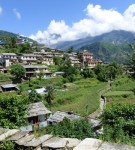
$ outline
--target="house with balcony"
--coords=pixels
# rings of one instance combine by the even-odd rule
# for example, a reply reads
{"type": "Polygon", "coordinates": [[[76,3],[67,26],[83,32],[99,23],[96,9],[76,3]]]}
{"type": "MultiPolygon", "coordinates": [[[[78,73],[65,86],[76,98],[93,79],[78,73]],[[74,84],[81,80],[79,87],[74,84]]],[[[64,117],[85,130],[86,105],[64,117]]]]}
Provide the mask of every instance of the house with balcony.
{"type": "Polygon", "coordinates": [[[23,65],[23,66],[26,70],[26,76],[25,74],[26,78],[34,77],[38,77],[39,74],[42,73],[44,78],[50,78],[52,75],[52,73],[48,71],[48,67],[46,66],[31,65],[23,65]]]}
{"type": "Polygon", "coordinates": [[[73,66],[78,65],[79,67],[80,63],[80,62],[78,58],[76,57],[71,56],[70,58],[69,56],[69,58],[71,62],[72,67],[73,66]]]}
{"type": "Polygon", "coordinates": [[[32,54],[22,54],[18,56],[18,58],[19,62],[23,64],[28,64],[26,65],[31,64],[37,64],[37,60],[36,55],[32,54]]]}
{"type": "Polygon", "coordinates": [[[17,62],[18,62],[17,55],[14,53],[0,53],[0,61],[6,68],[17,62]]]}

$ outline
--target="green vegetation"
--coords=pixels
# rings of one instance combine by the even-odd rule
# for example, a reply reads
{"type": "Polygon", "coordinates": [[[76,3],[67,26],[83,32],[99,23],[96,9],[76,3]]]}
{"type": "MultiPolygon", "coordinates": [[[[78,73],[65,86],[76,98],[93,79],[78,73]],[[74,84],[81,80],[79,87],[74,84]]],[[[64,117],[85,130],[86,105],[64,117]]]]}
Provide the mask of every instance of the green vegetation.
{"type": "Polygon", "coordinates": [[[1,95],[0,100],[0,126],[6,128],[17,128],[25,124],[24,118],[25,114],[26,107],[27,101],[25,98],[15,96],[9,97],[2,97],[1,95]]]}
{"type": "Polygon", "coordinates": [[[35,89],[32,89],[30,93],[28,95],[28,99],[29,103],[33,103],[40,102],[42,99],[41,95],[36,92],[35,89]]]}
{"type": "Polygon", "coordinates": [[[51,108],[52,104],[55,97],[54,96],[54,89],[52,85],[48,85],[47,84],[46,89],[47,94],[45,95],[45,99],[51,110],[51,108]]]}
{"type": "Polygon", "coordinates": [[[135,146],[135,104],[125,103],[119,103],[115,104],[112,104],[107,106],[104,111],[101,117],[103,125],[104,131],[104,133],[102,137],[103,140],[111,142],[122,143],[133,145],[135,146]]]}
{"type": "Polygon", "coordinates": [[[49,134],[53,134],[55,136],[65,137],[68,138],[73,138],[82,139],[94,137],[94,132],[92,126],[87,119],[80,119],[72,121],[68,120],[70,119],[64,118],[64,120],[58,124],[50,126],[49,126],[44,130],[49,134]]]}
{"type": "Polygon", "coordinates": [[[13,64],[11,67],[11,71],[10,69],[11,75],[13,75],[15,79],[21,82],[22,79],[25,75],[26,71],[24,67],[22,65],[18,64],[13,64]]]}
{"type": "Polygon", "coordinates": [[[135,101],[135,91],[134,93],[135,85],[135,80],[134,80],[131,78],[127,76],[123,76],[125,77],[120,77],[114,80],[114,82],[112,84],[112,89],[104,94],[105,97],[106,95],[107,101],[108,102],[114,103],[121,102],[127,102],[134,103],[135,101]]]}
{"type": "Polygon", "coordinates": [[[97,65],[94,69],[95,74],[97,75],[97,79],[101,81],[104,81],[113,80],[120,75],[122,75],[124,71],[124,70],[123,66],[118,64],[114,62],[108,65],[97,65]]]}
{"type": "Polygon", "coordinates": [[[82,79],[78,81],[76,81],[72,84],[67,89],[59,90],[55,92],[55,98],[54,102],[52,106],[52,110],[54,111],[59,110],[72,111],[83,115],[87,115],[93,112],[97,109],[98,109],[99,105],[99,91],[104,88],[107,84],[108,83],[102,83],[95,79],[82,79]]]}
{"type": "Polygon", "coordinates": [[[11,81],[11,75],[7,74],[3,73],[5,74],[0,73],[0,82],[6,82],[11,81]]]}

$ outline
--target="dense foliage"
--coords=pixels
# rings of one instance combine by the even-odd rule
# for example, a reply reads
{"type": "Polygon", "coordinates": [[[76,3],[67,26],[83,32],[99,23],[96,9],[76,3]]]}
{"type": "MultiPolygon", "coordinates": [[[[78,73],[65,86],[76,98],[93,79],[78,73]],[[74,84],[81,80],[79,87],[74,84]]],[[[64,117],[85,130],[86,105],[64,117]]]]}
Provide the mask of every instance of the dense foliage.
{"type": "Polygon", "coordinates": [[[24,122],[24,118],[26,107],[27,101],[24,97],[24,99],[21,97],[14,96],[10,97],[1,97],[0,100],[0,126],[6,128],[17,128],[23,125],[24,125],[25,121],[24,122]]]}
{"type": "Polygon", "coordinates": [[[113,104],[108,106],[104,111],[101,117],[102,119],[104,130],[103,139],[107,141],[113,142],[124,143],[131,144],[135,145],[135,104],[125,103],[116,103],[118,104],[113,104]]]}
{"type": "Polygon", "coordinates": [[[91,125],[87,119],[80,119],[72,121],[68,120],[70,119],[64,118],[64,120],[58,124],[50,126],[46,128],[47,132],[48,133],[52,133],[53,135],[62,137],[71,138],[84,139],[90,137],[88,138],[93,137],[94,137],[94,134],[93,129],[91,125]]]}
{"type": "Polygon", "coordinates": [[[112,64],[104,65],[97,65],[94,69],[95,74],[97,75],[97,79],[101,80],[99,81],[104,81],[113,80],[118,76],[123,74],[124,70],[123,66],[120,65],[116,63],[110,63],[112,64]]]}
{"type": "Polygon", "coordinates": [[[11,71],[10,69],[11,74],[15,77],[14,78],[19,80],[20,82],[21,80],[25,75],[26,71],[24,67],[22,65],[18,64],[13,64],[11,67],[11,71]]]}
{"type": "Polygon", "coordinates": [[[40,102],[42,99],[41,95],[36,92],[36,90],[32,89],[29,94],[28,97],[28,101],[29,103],[33,103],[40,102]]]}

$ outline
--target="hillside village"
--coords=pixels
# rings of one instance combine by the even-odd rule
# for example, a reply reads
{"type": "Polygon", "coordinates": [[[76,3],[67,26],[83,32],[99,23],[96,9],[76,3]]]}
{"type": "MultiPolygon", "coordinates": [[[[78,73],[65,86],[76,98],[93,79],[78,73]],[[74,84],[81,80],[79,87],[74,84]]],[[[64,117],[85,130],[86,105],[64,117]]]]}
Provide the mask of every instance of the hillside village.
{"type": "MultiPolygon", "coordinates": [[[[49,48],[41,44],[36,45],[36,52],[33,43],[18,37],[17,38],[14,47],[19,48],[24,44],[28,43],[30,47],[29,48],[34,51],[30,53],[15,53],[9,52],[9,46],[6,53],[6,42],[0,42],[1,47],[0,48],[5,50],[5,52],[0,52],[0,99],[1,111],[6,113],[0,113],[1,120],[0,123],[0,141],[4,143],[6,139],[12,145],[17,148],[28,149],[68,149],[81,150],[83,146],[87,149],[92,148],[96,150],[105,149],[104,144],[117,150],[119,147],[123,150],[123,145],[116,145],[102,142],[106,140],[109,142],[118,142],[120,138],[121,143],[132,145],[134,145],[134,125],[133,125],[135,113],[134,104],[135,101],[134,88],[135,81],[130,76],[134,76],[134,70],[128,72],[126,66],[115,63],[106,64],[102,60],[96,59],[92,53],[86,50],[79,51],[77,52],[70,48],[66,51],[61,51],[63,50],[49,48]],[[117,129],[117,117],[121,119],[121,113],[116,115],[116,119],[112,114],[118,109],[124,108],[131,116],[131,124],[128,125],[132,128],[126,128],[127,124],[118,131],[124,137],[129,139],[127,141],[120,137],[113,140],[111,138],[108,140],[108,134],[115,135],[115,129],[113,133],[112,128],[117,129]],[[110,123],[109,112],[116,120],[116,124],[108,129],[110,123]],[[117,99],[119,99],[120,104],[112,109],[109,104],[117,99]],[[131,105],[130,103],[125,106],[122,106],[123,102],[121,99],[128,102],[131,98],[131,105]],[[129,135],[127,136],[124,132],[125,128],[129,135]],[[125,85],[125,91],[120,90],[125,85]],[[133,112],[128,111],[133,107],[133,112]],[[116,92],[120,92],[120,96],[116,92]],[[92,145],[89,143],[95,143],[92,145]],[[81,129],[76,128],[76,126],[81,129]]],[[[131,150],[135,148],[130,146],[124,145],[127,149],[131,150]]],[[[13,49],[12,44],[10,49],[13,49]]]]}

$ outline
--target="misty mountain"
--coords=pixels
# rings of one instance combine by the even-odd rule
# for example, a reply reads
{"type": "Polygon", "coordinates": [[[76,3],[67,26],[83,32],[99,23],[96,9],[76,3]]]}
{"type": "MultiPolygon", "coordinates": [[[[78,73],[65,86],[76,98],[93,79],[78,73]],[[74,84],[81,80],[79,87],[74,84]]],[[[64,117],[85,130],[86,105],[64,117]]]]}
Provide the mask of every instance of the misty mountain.
{"type": "Polygon", "coordinates": [[[75,51],[76,50],[83,50],[85,49],[93,53],[95,57],[103,60],[109,62],[116,61],[120,63],[125,63],[127,55],[126,57],[125,52],[131,52],[131,50],[129,46],[129,44],[134,43],[135,35],[135,33],[130,32],[121,30],[115,30],[98,36],[92,37],[86,37],[86,38],[73,41],[69,41],[60,43],[57,44],[56,47],[61,49],[66,50],[71,47],[73,47],[75,51]]]}

